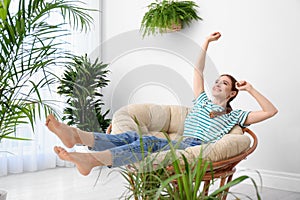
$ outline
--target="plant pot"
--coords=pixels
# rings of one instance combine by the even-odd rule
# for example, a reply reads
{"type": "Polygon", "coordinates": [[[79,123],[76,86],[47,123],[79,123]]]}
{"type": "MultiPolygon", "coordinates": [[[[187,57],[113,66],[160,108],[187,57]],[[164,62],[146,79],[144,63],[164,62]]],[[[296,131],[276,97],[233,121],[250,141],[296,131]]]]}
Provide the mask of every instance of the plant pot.
{"type": "Polygon", "coordinates": [[[166,32],[168,33],[172,32],[176,32],[182,30],[182,24],[180,21],[178,24],[174,23],[173,22],[172,27],[167,29],[166,32]]]}
{"type": "Polygon", "coordinates": [[[3,190],[0,190],[0,200],[6,200],[7,194],[7,192],[3,190]]]}

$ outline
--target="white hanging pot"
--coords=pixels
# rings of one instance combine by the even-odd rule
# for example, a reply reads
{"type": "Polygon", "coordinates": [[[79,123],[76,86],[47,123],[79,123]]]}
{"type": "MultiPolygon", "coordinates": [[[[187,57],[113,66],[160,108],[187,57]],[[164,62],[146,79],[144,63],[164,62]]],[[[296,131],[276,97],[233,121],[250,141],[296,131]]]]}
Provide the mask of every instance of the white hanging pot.
{"type": "Polygon", "coordinates": [[[7,192],[3,190],[0,190],[0,200],[6,200],[7,194],[7,192]]]}

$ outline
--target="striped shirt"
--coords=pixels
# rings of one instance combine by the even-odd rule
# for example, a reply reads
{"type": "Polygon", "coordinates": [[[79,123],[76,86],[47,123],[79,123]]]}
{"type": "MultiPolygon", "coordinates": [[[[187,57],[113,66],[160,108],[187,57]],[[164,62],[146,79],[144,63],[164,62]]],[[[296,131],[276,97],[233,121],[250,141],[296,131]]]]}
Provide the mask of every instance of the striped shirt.
{"type": "Polygon", "coordinates": [[[249,111],[235,110],[231,111],[230,113],[219,116],[212,118],[211,119],[209,115],[211,111],[221,111],[225,109],[223,107],[215,104],[210,100],[208,98],[205,92],[202,92],[198,97],[198,98],[193,101],[194,105],[193,107],[185,119],[183,136],[190,137],[198,138],[205,143],[212,143],[222,138],[222,136],[228,133],[235,125],[239,125],[245,127],[246,125],[244,124],[247,117],[250,112],[249,111]]]}

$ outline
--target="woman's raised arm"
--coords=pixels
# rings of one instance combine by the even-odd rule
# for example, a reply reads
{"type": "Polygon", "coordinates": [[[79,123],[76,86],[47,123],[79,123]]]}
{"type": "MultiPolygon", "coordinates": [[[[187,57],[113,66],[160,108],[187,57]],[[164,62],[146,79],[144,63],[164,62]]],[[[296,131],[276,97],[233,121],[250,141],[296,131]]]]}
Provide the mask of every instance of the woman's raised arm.
{"type": "Polygon", "coordinates": [[[236,87],[239,91],[240,90],[248,91],[250,95],[254,97],[260,106],[261,108],[261,110],[255,111],[250,112],[245,122],[245,124],[253,124],[267,119],[275,115],[278,111],[276,107],[263,95],[254,88],[253,88],[251,84],[250,84],[245,81],[240,81],[236,83],[236,87]]]}
{"type": "Polygon", "coordinates": [[[193,83],[194,97],[197,98],[201,92],[202,93],[204,90],[204,82],[203,73],[205,65],[206,52],[208,48],[208,46],[211,41],[215,41],[219,39],[221,36],[222,35],[218,32],[215,32],[213,33],[207,37],[202,46],[202,50],[200,53],[199,59],[195,65],[194,70],[194,78],[193,83]]]}

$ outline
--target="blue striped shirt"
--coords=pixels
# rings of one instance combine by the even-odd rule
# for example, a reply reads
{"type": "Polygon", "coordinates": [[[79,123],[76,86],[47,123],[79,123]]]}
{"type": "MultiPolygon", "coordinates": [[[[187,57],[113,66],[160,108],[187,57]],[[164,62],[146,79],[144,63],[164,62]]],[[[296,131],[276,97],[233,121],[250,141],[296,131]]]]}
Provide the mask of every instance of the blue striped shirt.
{"type": "Polygon", "coordinates": [[[202,92],[198,97],[198,98],[193,101],[194,105],[193,107],[185,119],[183,136],[190,137],[198,138],[205,143],[214,142],[222,138],[222,136],[228,133],[235,125],[239,125],[245,127],[246,125],[244,124],[247,117],[250,112],[249,111],[235,110],[231,111],[230,113],[219,116],[212,118],[211,119],[209,115],[211,111],[221,111],[225,109],[223,107],[215,104],[210,100],[208,98],[205,92],[202,92]]]}

